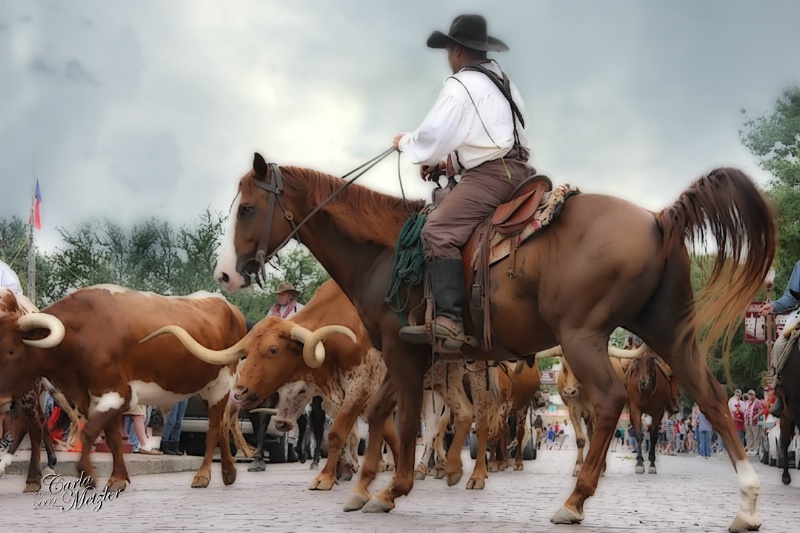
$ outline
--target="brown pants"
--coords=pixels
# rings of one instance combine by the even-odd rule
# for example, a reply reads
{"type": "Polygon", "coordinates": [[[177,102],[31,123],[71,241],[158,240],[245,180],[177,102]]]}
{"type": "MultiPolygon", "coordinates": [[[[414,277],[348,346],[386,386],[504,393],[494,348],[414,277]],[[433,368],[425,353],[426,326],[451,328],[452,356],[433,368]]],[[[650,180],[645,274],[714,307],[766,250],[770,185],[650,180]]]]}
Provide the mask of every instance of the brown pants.
{"type": "Polygon", "coordinates": [[[509,200],[511,194],[518,185],[535,171],[527,163],[517,158],[517,153],[513,149],[504,158],[486,162],[464,172],[459,183],[427,218],[421,235],[425,260],[444,259],[461,259],[460,248],[465,244],[476,227],[484,220],[493,214],[497,206],[509,200]],[[506,173],[506,169],[511,173],[511,180],[506,173]]]}

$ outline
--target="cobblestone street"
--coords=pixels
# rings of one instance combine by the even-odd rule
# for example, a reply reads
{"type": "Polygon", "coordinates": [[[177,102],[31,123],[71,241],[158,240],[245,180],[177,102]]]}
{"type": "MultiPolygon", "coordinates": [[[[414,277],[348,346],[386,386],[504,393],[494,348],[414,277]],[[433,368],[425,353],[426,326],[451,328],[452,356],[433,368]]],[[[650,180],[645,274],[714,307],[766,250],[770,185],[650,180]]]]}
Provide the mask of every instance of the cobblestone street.
{"type": "MultiPolygon", "coordinates": [[[[485,532],[491,530],[507,532],[559,532],[726,531],[740,503],[735,474],[726,456],[706,460],[692,456],[658,456],[659,475],[635,475],[632,454],[609,454],[608,471],[601,481],[596,495],[587,502],[584,524],[577,526],[554,526],[548,521],[575,485],[571,474],[575,450],[542,451],[537,460],[526,462],[524,472],[507,471],[490,475],[484,491],[466,491],[464,487],[473,463],[464,452],[466,474],[455,488],[431,478],[416,483],[411,495],[398,501],[398,507],[387,515],[371,515],[358,512],[344,513],[340,510],[353,482],[343,482],[329,492],[310,492],[306,488],[314,474],[303,464],[269,465],[265,473],[250,473],[245,463],[238,464],[239,474],[234,486],[224,487],[217,462],[213,465],[211,485],[206,489],[190,489],[193,472],[133,476],[133,482],[117,499],[104,502],[97,513],[87,508],[63,512],[57,509],[34,509],[37,500],[33,494],[22,494],[24,478],[18,475],[0,477],[0,496],[3,512],[0,521],[2,532],[43,531],[218,531],[229,532],[256,531],[301,532],[307,531],[390,532],[435,531],[442,533],[485,532]]],[[[761,531],[788,533],[797,531],[800,523],[800,471],[792,470],[795,484],[785,487],[780,483],[780,470],[753,462],[763,484],[759,508],[764,524],[761,531]]],[[[372,490],[382,488],[390,478],[390,473],[380,474],[372,490]]]]}

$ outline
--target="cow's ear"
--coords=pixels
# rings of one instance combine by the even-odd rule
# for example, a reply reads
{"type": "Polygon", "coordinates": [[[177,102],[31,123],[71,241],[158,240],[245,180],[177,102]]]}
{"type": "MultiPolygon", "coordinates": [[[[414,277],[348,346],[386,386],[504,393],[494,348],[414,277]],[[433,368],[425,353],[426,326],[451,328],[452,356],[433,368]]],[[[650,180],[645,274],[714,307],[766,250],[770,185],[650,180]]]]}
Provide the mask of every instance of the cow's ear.
{"type": "Polygon", "coordinates": [[[267,173],[267,164],[265,160],[262,155],[256,152],[254,155],[253,170],[259,180],[265,181],[267,173]]]}

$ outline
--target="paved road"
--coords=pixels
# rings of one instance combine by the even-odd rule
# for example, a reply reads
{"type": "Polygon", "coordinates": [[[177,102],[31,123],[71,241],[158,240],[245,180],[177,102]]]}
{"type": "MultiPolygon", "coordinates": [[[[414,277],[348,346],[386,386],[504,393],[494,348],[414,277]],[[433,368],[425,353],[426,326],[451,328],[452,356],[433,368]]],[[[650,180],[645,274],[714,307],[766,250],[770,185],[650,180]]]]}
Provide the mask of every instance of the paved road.
{"type": "MultiPolygon", "coordinates": [[[[583,526],[553,526],[548,520],[570,492],[575,479],[570,476],[575,451],[542,451],[537,460],[526,462],[526,471],[491,474],[484,491],[465,491],[466,475],[456,488],[430,478],[416,484],[410,496],[400,500],[397,508],[388,515],[373,515],[340,511],[352,482],[344,482],[329,492],[312,492],[305,489],[312,476],[306,464],[269,465],[265,473],[247,473],[245,464],[240,464],[237,482],[229,488],[222,484],[218,464],[214,464],[212,484],[206,489],[190,489],[192,472],[135,476],[127,490],[95,512],[87,508],[65,512],[55,509],[35,509],[35,495],[21,493],[24,478],[16,475],[0,477],[0,532],[35,531],[79,532],[200,531],[229,532],[262,531],[289,532],[412,532],[465,533],[490,531],[571,533],[668,531],[673,532],[725,532],[739,505],[738,486],[727,456],[707,460],[695,457],[659,457],[657,475],[634,475],[631,454],[610,454],[608,469],[595,496],[588,501],[583,526]]],[[[754,463],[763,484],[759,507],[764,523],[762,531],[787,533],[800,531],[800,471],[792,470],[796,484],[786,487],[780,483],[780,470],[754,463]]],[[[388,482],[390,473],[381,474],[374,485],[380,488],[388,482]]],[[[471,470],[472,462],[465,452],[465,466],[471,470]]]]}

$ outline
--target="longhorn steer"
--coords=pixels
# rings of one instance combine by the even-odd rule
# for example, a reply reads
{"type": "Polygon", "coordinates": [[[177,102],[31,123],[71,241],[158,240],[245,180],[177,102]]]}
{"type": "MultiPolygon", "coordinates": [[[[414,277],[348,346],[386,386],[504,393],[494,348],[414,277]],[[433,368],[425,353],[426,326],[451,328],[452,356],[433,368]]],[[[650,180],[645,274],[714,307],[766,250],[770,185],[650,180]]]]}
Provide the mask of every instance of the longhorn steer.
{"type": "MultiPolygon", "coordinates": [[[[309,490],[330,490],[336,482],[336,470],[337,460],[353,425],[384,380],[386,368],[380,353],[372,347],[366,332],[349,300],[332,280],[322,285],[309,303],[289,320],[276,317],[263,318],[240,342],[224,350],[213,350],[178,327],[170,326],[155,332],[153,336],[169,333],[175,334],[191,352],[208,363],[225,364],[238,360],[241,355],[246,355],[236,386],[231,392],[231,401],[248,409],[255,406],[289,382],[301,380],[316,386],[324,397],[340,409],[328,436],[329,453],[327,463],[309,486],[309,490]]],[[[391,447],[396,447],[397,437],[393,425],[380,420],[379,439],[386,438],[391,447]]]]}
{"type": "MultiPolygon", "coordinates": [[[[31,451],[27,480],[23,492],[35,492],[41,488],[42,471],[40,461],[40,452],[42,441],[45,446],[48,461],[46,470],[52,470],[57,461],[51,437],[44,414],[43,401],[48,392],[53,396],[57,404],[61,406],[74,422],[77,418],[64,396],[42,378],[35,380],[33,387],[18,398],[18,414],[12,429],[13,442],[0,461],[0,477],[4,474],[6,468],[11,462],[25,435],[30,433],[31,451]]],[[[0,288],[0,315],[8,314],[20,316],[39,311],[29,299],[21,295],[16,295],[7,288],[0,288]]]]}
{"type": "Polygon", "coordinates": [[[124,490],[129,477],[123,460],[118,420],[121,413],[136,404],[167,406],[198,393],[209,406],[209,427],[205,457],[192,483],[193,488],[208,486],[213,453],[218,441],[221,447],[223,481],[227,486],[235,481],[236,473],[227,436],[221,439],[220,424],[230,388],[235,380],[235,363],[221,367],[202,362],[185,350],[176,339],[167,337],[145,344],[138,342],[152,331],[168,324],[179,324],[209,347],[220,348],[233,344],[245,334],[245,319],[241,312],[219,295],[199,293],[184,297],[168,297],[134,291],[111,285],[100,285],[79,290],[57,301],[41,312],[23,316],[0,316],[0,400],[5,396],[18,397],[31,388],[36,379],[45,376],[76,404],[78,411],[89,419],[81,432],[82,450],[77,469],[94,480],[90,451],[100,432],[104,430],[114,458],[113,470],[108,482],[109,490],[124,490]]]}

